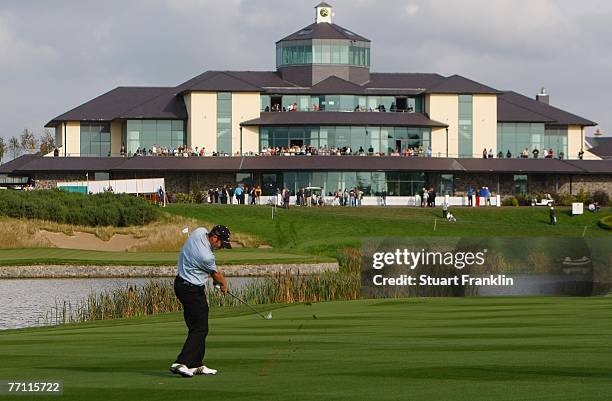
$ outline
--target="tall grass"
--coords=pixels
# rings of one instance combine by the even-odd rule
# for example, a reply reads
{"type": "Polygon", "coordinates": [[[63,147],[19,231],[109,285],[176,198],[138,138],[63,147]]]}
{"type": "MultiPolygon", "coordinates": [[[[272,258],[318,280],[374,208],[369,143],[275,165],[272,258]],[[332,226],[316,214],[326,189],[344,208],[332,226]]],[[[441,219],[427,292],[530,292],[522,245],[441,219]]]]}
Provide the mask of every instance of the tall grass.
{"type": "MultiPolygon", "coordinates": [[[[236,296],[253,305],[276,304],[311,303],[340,300],[354,300],[360,298],[359,250],[344,250],[340,253],[344,255],[339,272],[328,272],[317,275],[292,274],[288,271],[256,280],[241,287],[230,289],[236,296]]],[[[130,286],[115,289],[97,294],[92,292],[84,301],[74,304],[68,302],[58,303],[40,319],[42,324],[59,324],[153,315],[182,310],[181,305],[174,293],[172,279],[160,281],[150,281],[142,286],[130,286]]],[[[239,302],[233,297],[222,293],[207,285],[206,294],[210,306],[223,308],[239,306],[239,302]]]]}

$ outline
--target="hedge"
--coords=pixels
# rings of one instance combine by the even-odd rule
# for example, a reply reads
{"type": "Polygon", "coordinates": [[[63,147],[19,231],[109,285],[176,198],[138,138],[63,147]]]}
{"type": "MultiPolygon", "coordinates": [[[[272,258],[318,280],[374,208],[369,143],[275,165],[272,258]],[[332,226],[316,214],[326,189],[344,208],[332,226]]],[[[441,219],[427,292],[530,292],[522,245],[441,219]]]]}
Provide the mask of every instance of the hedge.
{"type": "Polygon", "coordinates": [[[69,224],[89,226],[112,226],[123,227],[150,223],[158,218],[160,213],[157,207],[144,199],[125,194],[104,193],[93,195],[87,195],[62,191],[56,189],[52,190],[20,191],[5,190],[0,191],[0,216],[46,220],[69,224]]]}
{"type": "Polygon", "coordinates": [[[612,230],[612,215],[607,215],[609,216],[606,216],[601,219],[600,220],[598,224],[603,228],[608,230],[612,230]]]}

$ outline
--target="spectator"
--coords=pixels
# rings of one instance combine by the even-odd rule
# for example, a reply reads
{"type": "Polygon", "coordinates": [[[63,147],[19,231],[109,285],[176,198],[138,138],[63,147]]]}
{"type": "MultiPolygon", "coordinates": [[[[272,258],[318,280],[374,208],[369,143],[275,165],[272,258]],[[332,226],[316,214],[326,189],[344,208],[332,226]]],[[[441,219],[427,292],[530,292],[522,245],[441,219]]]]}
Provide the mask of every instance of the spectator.
{"type": "Polygon", "coordinates": [[[503,158],[503,152],[500,150],[497,155],[497,158],[503,158]]]}
{"type": "Polygon", "coordinates": [[[533,157],[537,159],[539,155],[540,152],[539,151],[537,148],[537,147],[531,152],[533,153],[533,157]]]}
{"type": "Polygon", "coordinates": [[[237,204],[243,204],[244,202],[243,193],[243,189],[239,184],[234,190],[234,195],[236,196],[237,204]]]}
{"type": "Polygon", "coordinates": [[[584,151],[582,149],[578,152],[578,156],[580,160],[582,160],[584,155],[584,151]]]}
{"type": "Polygon", "coordinates": [[[260,205],[261,203],[261,199],[262,191],[260,186],[256,186],[255,192],[255,196],[257,205],[260,205]]]}
{"type": "Polygon", "coordinates": [[[556,221],[555,210],[553,206],[551,206],[550,209],[549,213],[550,223],[552,225],[556,225],[556,221]]]}
{"type": "Polygon", "coordinates": [[[470,186],[468,189],[467,193],[468,199],[468,206],[473,206],[473,201],[474,189],[470,186]]]}
{"type": "Polygon", "coordinates": [[[486,159],[488,155],[486,148],[484,148],[482,154],[484,159],[486,159]]]}
{"type": "Polygon", "coordinates": [[[283,202],[283,206],[285,209],[289,209],[290,197],[290,193],[288,189],[286,188],[284,188],[282,195],[283,202]]]}
{"type": "Polygon", "coordinates": [[[508,150],[506,154],[506,158],[511,158],[512,156],[512,155],[509,149],[508,150]]]}
{"type": "Polygon", "coordinates": [[[490,148],[488,154],[488,158],[494,158],[494,154],[492,148],[490,148]]]}

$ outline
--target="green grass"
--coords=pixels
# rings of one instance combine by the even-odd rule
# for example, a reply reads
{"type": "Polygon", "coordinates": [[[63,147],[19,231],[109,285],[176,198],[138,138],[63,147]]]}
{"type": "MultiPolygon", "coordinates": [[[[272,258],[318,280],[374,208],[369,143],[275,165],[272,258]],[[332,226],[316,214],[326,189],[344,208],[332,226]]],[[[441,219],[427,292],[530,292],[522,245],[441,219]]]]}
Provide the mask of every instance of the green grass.
{"type": "Polygon", "coordinates": [[[519,208],[451,208],[457,220],[454,224],[441,219],[441,209],[364,207],[360,208],[343,208],[339,207],[278,209],[272,221],[270,207],[211,205],[196,205],[176,204],[168,207],[167,211],[181,216],[199,219],[210,223],[227,225],[230,229],[252,234],[264,239],[274,247],[306,253],[335,256],[337,249],[347,247],[359,248],[363,237],[420,236],[518,237],[545,236],[610,236],[610,232],[598,227],[598,220],[604,216],[612,214],[612,208],[603,208],[600,214],[589,213],[579,216],[571,217],[569,208],[557,208],[558,225],[552,227],[548,223],[548,209],[527,207],[519,208]]]}
{"type": "MultiPolygon", "coordinates": [[[[0,378],[26,380],[64,379],[64,400],[290,400],[515,400],[586,401],[609,400],[612,393],[612,318],[612,297],[598,298],[461,298],[352,301],[290,306],[273,310],[273,320],[267,321],[251,315],[233,316],[233,310],[211,319],[206,364],[220,370],[220,375],[185,379],[172,375],[166,370],[182,346],[185,330],[180,313],[145,318],[90,323],[60,327],[17,330],[0,332],[1,365],[0,378]]],[[[47,399],[43,397],[4,397],[3,399],[47,399]]]]}
{"type": "MultiPolygon", "coordinates": [[[[112,252],[50,248],[33,248],[31,249],[0,249],[0,265],[42,265],[63,264],[86,265],[117,265],[128,266],[135,265],[139,266],[172,265],[177,264],[178,252],[112,252]]],[[[244,249],[221,250],[216,252],[216,260],[219,265],[255,264],[330,262],[334,259],[326,257],[316,257],[268,249],[244,249]]]]}

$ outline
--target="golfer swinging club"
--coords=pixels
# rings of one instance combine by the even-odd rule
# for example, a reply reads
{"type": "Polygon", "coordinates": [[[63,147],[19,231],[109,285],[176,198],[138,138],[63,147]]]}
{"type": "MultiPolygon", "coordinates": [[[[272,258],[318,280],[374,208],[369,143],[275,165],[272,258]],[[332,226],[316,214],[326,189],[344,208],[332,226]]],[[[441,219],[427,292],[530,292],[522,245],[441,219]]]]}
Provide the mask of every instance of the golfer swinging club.
{"type": "Polygon", "coordinates": [[[208,313],[209,309],[205,292],[205,284],[209,274],[218,285],[223,293],[227,293],[227,284],[225,278],[217,269],[213,250],[223,248],[231,248],[230,242],[230,232],[228,228],[218,224],[209,232],[204,228],[197,228],[187,239],[180,252],[178,260],[178,274],[174,282],[174,290],[176,295],[183,307],[185,322],[188,328],[188,334],[181,352],[170,368],[171,372],[186,377],[191,377],[195,374],[216,374],[217,370],[206,367],[203,363],[205,352],[205,340],[208,333],[208,313]]]}

